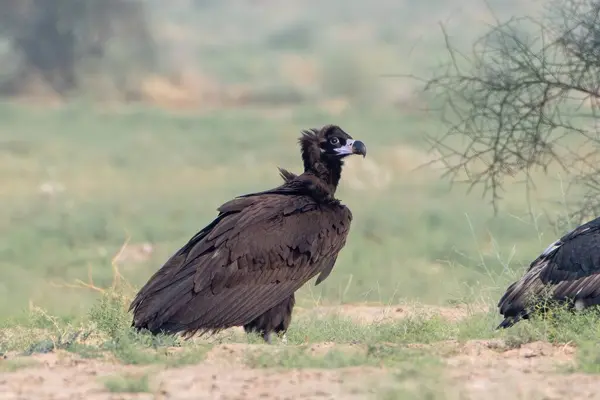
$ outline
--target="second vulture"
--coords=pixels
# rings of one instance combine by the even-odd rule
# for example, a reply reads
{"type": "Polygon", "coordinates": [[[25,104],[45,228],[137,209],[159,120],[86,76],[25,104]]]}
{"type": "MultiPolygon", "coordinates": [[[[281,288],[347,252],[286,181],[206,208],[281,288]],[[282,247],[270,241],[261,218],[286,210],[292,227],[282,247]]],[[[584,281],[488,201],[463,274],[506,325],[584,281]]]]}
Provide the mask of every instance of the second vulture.
{"type": "Polygon", "coordinates": [[[351,211],[334,197],[340,179],[344,157],[356,154],[366,156],[366,147],[361,141],[355,140],[338,126],[328,125],[320,129],[305,130],[299,141],[305,171],[298,176],[280,168],[284,183],[273,189],[240,196],[220,206],[218,216],[207,226],[195,235],[162,266],[139,291],[130,306],[133,316],[132,326],[158,333],[174,334],[180,332],[188,336],[198,332],[216,332],[233,326],[243,326],[246,332],[258,332],[270,344],[272,333],[284,334],[289,326],[295,301],[295,292],[306,282],[317,275],[317,285],[330,275],[340,251],[344,247],[352,219],[351,211]]]}
{"type": "Polygon", "coordinates": [[[580,310],[592,306],[600,304],[600,218],[596,218],[574,229],[548,246],[544,252],[530,264],[529,268],[520,280],[510,285],[498,303],[499,311],[505,318],[498,328],[508,328],[522,319],[527,319],[537,310],[544,312],[548,306],[566,304],[572,309],[580,310]]]}

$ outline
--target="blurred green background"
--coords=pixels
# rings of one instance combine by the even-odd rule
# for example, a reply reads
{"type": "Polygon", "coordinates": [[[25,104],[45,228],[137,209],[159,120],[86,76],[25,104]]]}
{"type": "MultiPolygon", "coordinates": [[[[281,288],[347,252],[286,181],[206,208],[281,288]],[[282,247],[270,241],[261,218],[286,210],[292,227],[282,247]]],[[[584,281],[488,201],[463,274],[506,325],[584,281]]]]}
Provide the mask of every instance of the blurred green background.
{"type": "MultiPolygon", "coordinates": [[[[440,21],[456,43],[467,46],[494,20],[484,1],[332,0],[328,1],[216,0],[142,1],[2,0],[0,18],[0,122],[0,319],[35,304],[61,315],[85,313],[96,296],[95,291],[64,287],[78,279],[87,281],[89,272],[97,286],[108,286],[112,280],[111,260],[126,239],[131,238],[117,265],[128,282],[140,287],[167,258],[216,215],[216,207],[236,195],[263,190],[280,183],[277,165],[298,173],[301,168],[297,140],[301,130],[334,122],[367,144],[369,157],[348,160],[337,195],[355,214],[350,237],[330,278],[317,288],[311,282],[301,290],[300,305],[364,302],[396,303],[408,299],[433,304],[495,299],[511,280],[558,234],[545,217],[561,213],[564,183],[555,171],[538,178],[534,196],[528,199],[522,181],[509,182],[497,216],[478,190],[468,195],[465,186],[451,188],[439,163],[417,168],[435,159],[424,138],[444,132],[438,116],[427,109],[436,101],[420,91],[419,82],[393,74],[427,74],[446,59],[440,21]]],[[[536,11],[539,2],[488,1],[498,17],[536,11]]]]}

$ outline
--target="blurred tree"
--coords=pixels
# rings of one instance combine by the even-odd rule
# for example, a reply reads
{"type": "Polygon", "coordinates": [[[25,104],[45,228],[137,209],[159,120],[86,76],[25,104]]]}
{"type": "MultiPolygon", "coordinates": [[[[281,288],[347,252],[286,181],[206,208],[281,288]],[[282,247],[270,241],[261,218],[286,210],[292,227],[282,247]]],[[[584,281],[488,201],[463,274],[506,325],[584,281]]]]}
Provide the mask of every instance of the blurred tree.
{"type": "Polygon", "coordinates": [[[12,94],[17,93],[33,74],[38,74],[44,82],[60,94],[64,95],[78,88],[78,69],[82,63],[99,60],[106,56],[106,51],[110,44],[115,41],[127,44],[132,50],[152,48],[152,38],[149,30],[143,2],[128,0],[0,0],[0,35],[9,41],[15,53],[20,59],[21,64],[17,75],[5,82],[1,88],[4,93],[12,94]]]}
{"type": "Polygon", "coordinates": [[[540,19],[530,18],[513,18],[505,23],[497,21],[489,31],[476,41],[469,56],[462,54],[452,46],[446,34],[446,40],[450,61],[440,74],[426,81],[426,90],[434,90],[448,128],[445,134],[432,140],[453,179],[466,171],[471,187],[482,183],[485,195],[490,193],[495,210],[503,187],[503,179],[508,175],[523,174],[531,184],[531,172],[535,169],[547,170],[551,163],[560,165],[563,170],[574,177],[570,188],[585,189],[583,196],[574,196],[571,216],[581,220],[600,215],[600,137],[597,124],[600,95],[600,0],[552,0],[540,19]],[[466,146],[457,146],[457,140],[466,141],[466,146]]]}

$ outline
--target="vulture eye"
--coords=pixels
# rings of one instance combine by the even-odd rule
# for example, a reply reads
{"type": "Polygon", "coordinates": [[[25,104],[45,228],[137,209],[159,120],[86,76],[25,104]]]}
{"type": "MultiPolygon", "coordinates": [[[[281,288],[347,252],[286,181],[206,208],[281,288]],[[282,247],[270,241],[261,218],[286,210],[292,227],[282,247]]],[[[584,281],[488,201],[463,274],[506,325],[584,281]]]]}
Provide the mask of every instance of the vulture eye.
{"type": "Polygon", "coordinates": [[[334,145],[337,145],[339,143],[339,139],[337,137],[334,137],[330,138],[329,142],[334,145]]]}

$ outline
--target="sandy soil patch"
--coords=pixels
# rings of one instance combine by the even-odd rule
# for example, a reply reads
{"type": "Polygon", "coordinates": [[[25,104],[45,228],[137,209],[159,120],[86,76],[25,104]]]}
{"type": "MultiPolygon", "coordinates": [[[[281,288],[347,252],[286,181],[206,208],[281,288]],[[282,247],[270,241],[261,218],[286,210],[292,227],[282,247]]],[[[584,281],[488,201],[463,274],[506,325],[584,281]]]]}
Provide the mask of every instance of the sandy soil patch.
{"type": "Polygon", "coordinates": [[[568,345],[554,345],[543,342],[533,342],[514,349],[507,348],[502,341],[470,341],[465,344],[455,346],[459,354],[451,357],[447,360],[448,368],[447,372],[451,380],[461,383],[462,395],[470,399],[482,399],[499,400],[504,398],[519,399],[593,399],[600,398],[597,388],[600,383],[600,376],[588,375],[580,373],[566,373],[568,367],[574,366],[575,348],[568,345]]]}
{"type": "Polygon", "coordinates": [[[330,315],[337,315],[349,318],[358,323],[363,323],[368,324],[375,323],[388,322],[409,317],[422,317],[429,318],[436,316],[452,321],[456,321],[466,318],[474,313],[487,312],[488,308],[484,305],[469,305],[471,306],[459,305],[450,307],[438,306],[434,306],[408,305],[396,305],[384,306],[360,305],[321,306],[306,310],[300,309],[296,315],[313,315],[320,318],[330,315]]]}
{"type": "MultiPolygon", "coordinates": [[[[265,369],[253,369],[243,365],[242,358],[247,350],[251,350],[252,345],[217,345],[209,354],[207,359],[195,365],[168,369],[157,366],[125,366],[105,361],[85,359],[63,352],[31,356],[38,364],[0,375],[0,391],[3,399],[190,399],[313,399],[361,399],[370,397],[378,382],[386,379],[387,372],[381,369],[358,367],[329,370],[313,369],[291,370],[265,369]],[[111,376],[140,375],[149,372],[151,393],[111,393],[103,386],[103,380],[111,376]]],[[[322,350],[321,346],[315,345],[315,352],[322,350]]]]}
{"type": "MultiPolygon", "coordinates": [[[[377,387],[393,385],[391,371],[384,368],[362,367],[331,369],[269,369],[251,368],[244,361],[249,352],[266,346],[259,344],[228,343],[215,345],[205,358],[196,364],[178,367],[121,365],[110,360],[88,359],[62,351],[22,358],[35,363],[0,375],[0,391],[2,399],[90,399],[94,400],[123,399],[360,399],[377,398],[377,387]],[[141,375],[148,373],[150,393],[110,393],[104,385],[104,380],[110,376],[141,375]]],[[[600,399],[600,375],[567,372],[575,363],[575,348],[570,345],[555,345],[543,342],[533,342],[514,349],[501,340],[474,340],[463,342],[451,340],[428,345],[412,344],[407,347],[430,349],[444,360],[443,369],[448,388],[447,398],[499,400],[508,397],[512,399],[600,399]]],[[[401,306],[385,307],[344,305],[339,307],[322,307],[312,310],[300,310],[299,314],[325,315],[331,313],[343,314],[363,323],[370,323],[425,313],[455,320],[468,316],[474,310],[463,306],[451,307],[421,307],[401,306]]],[[[332,349],[345,352],[364,350],[361,344],[339,344],[324,342],[310,344],[308,350],[312,355],[323,355],[332,349]]],[[[9,355],[8,359],[0,362],[13,362],[20,358],[9,355]]]]}

